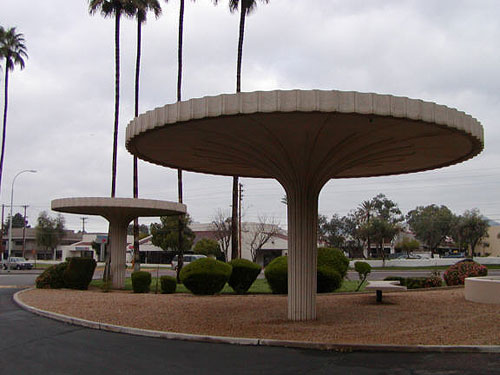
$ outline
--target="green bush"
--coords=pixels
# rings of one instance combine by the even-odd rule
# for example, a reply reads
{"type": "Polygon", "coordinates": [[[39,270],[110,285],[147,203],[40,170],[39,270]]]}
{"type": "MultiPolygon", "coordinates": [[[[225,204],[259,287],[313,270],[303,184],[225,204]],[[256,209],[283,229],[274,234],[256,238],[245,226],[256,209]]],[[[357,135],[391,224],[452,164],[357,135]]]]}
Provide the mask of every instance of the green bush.
{"type": "Polygon", "coordinates": [[[199,295],[212,295],[220,292],[229,279],[232,269],[231,265],[211,258],[201,258],[183,267],[180,273],[181,282],[194,294],[199,295]]]}
{"type": "Polygon", "coordinates": [[[63,274],[69,264],[67,262],[63,262],[52,266],[48,268],[36,278],[36,288],[48,288],[57,289],[65,287],[63,276],[63,274]]]}
{"type": "Polygon", "coordinates": [[[486,267],[475,262],[471,260],[469,261],[465,261],[459,262],[451,266],[444,272],[443,277],[445,281],[448,286],[455,285],[464,285],[465,278],[470,277],[486,276],[488,271],[486,267]]]}
{"type": "Polygon", "coordinates": [[[175,277],[169,276],[161,276],[160,278],[161,290],[162,294],[170,294],[175,293],[177,286],[177,282],[175,277]]]}
{"type": "Polygon", "coordinates": [[[317,293],[328,293],[332,292],[340,287],[342,283],[342,279],[340,274],[335,270],[327,266],[318,266],[317,271],[317,293]]]}
{"type": "Polygon", "coordinates": [[[248,260],[244,259],[235,259],[228,263],[232,266],[232,272],[230,277],[228,283],[234,291],[238,294],[245,294],[257,278],[261,271],[261,267],[257,264],[248,260]]]}
{"type": "Polygon", "coordinates": [[[340,249],[333,248],[322,247],[318,249],[318,257],[317,259],[318,263],[318,267],[326,266],[331,268],[338,272],[343,280],[346,276],[349,265],[349,260],[340,249]]]}
{"type": "Polygon", "coordinates": [[[200,254],[208,256],[212,255],[218,259],[221,257],[222,253],[219,243],[215,240],[207,238],[204,238],[200,240],[195,244],[193,249],[196,254],[200,254]]]}
{"type": "Polygon", "coordinates": [[[87,290],[89,285],[92,280],[93,275],[97,264],[95,260],[91,258],[69,258],[68,265],[63,273],[63,278],[65,287],[72,289],[87,290]]]}
{"type": "Polygon", "coordinates": [[[408,277],[408,278],[393,276],[389,276],[383,280],[395,280],[400,281],[400,285],[405,286],[409,289],[429,288],[434,287],[438,287],[442,286],[442,282],[441,278],[437,276],[425,277],[408,277]]]}
{"type": "Polygon", "coordinates": [[[149,272],[143,271],[136,271],[131,274],[132,288],[134,293],[149,293],[150,289],[150,285],[152,280],[151,275],[149,272]]]}
{"type": "Polygon", "coordinates": [[[271,289],[273,294],[286,294],[288,291],[287,260],[287,256],[281,256],[272,260],[266,267],[264,273],[269,286],[271,289]]]}

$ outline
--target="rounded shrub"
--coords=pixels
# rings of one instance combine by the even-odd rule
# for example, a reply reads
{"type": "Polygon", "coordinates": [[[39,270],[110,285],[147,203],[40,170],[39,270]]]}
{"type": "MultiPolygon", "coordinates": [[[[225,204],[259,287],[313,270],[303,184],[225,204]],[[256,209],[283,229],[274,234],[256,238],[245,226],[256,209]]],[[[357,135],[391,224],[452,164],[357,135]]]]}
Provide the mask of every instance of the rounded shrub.
{"type": "Polygon", "coordinates": [[[134,294],[135,293],[149,293],[150,289],[150,285],[152,280],[151,275],[149,272],[143,271],[136,271],[131,274],[132,286],[134,294]]]}
{"type": "Polygon", "coordinates": [[[342,283],[342,279],[339,273],[335,270],[330,267],[326,266],[318,266],[317,271],[317,293],[328,293],[332,292],[340,287],[342,283]]]}
{"type": "Polygon", "coordinates": [[[212,295],[220,292],[229,279],[232,269],[231,265],[211,258],[201,258],[183,267],[180,273],[180,280],[193,294],[200,295],[212,295]]]}
{"type": "Polygon", "coordinates": [[[338,272],[342,279],[346,276],[349,265],[349,260],[340,249],[332,248],[322,247],[318,249],[318,257],[317,255],[318,268],[325,266],[330,268],[338,272]]]}
{"type": "Polygon", "coordinates": [[[37,288],[48,288],[57,289],[65,287],[64,279],[63,274],[69,264],[67,262],[63,262],[52,266],[48,268],[37,277],[35,282],[37,288]]]}
{"type": "Polygon", "coordinates": [[[97,264],[95,260],[91,258],[70,258],[67,266],[63,274],[63,278],[65,287],[72,289],[87,290],[89,285],[92,280],[93,275],[97,264]]]}
{"type": "Polygon", "coordinates": [[[260,265],[245,259],[235,259],[228,263],[232,266],[232,272],[230,277],[228,283],[234,291],[238,294],[245,294],[254,282],[260,273],[261,269],[260,265]]]}
{"type": "Polygon", "coordinates": [[[170,294],[175,293],[177,286],[177,282],[175,277],[165,275],[160,277],[161,290],[162,294],[170,294]]]}
{"type": "Polygon", "coordinates": [[[367,275],[371,272],[372,268],[369,263],[361,261],[354,262],[355,270],[360,276],[365,276],[367,275]]]}
{"type": "Polygon", "coordinates": [[[444,272],[443,277],[445,281],[448,286],[457,285],[463,285],[465,278],[470,277],[486,276],[488,271],[486,267],[477,263],[473,261],[463,261],[455,264],[451,266],[444,272]]]}
{"type": "Polygon", "coordinates": [[[280,256],[271,261],[266,267],[264,273],[268,284],[271,289],[273,294],[285,294],[288,292],[287,261],[287,256],[280,256]]]}

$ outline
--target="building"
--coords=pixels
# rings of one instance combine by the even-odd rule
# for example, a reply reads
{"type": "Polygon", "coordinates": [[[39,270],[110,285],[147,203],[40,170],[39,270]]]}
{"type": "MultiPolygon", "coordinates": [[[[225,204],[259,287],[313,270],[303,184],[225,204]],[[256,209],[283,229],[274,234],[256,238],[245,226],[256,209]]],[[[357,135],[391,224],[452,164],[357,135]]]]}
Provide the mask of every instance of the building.
{"type": "MultiPolygon", "coordinates": [[[[38,245],[36,239],[36,228],[12,228],[12,245],[11,256],[24,257],[28,259],[49,260],[55,259],[58,260],[64,259],[61,247],[72,244],[82,240],[82,235],[80,232],[76,233],[71,230],[66,230],[60,244],[55,251],[38,245]]],[[[3,249],[7,252],[8,248],[8,234],[4,234],[2,242],[3,249]]]]}
{"type": "Polygon", "coordinates": [[[488,237],[486,238],[476,247],[475,252],[477,255],[484,256],[490,255],[500,257],[500,225],[493,225],[488,228],[488,237]]]}

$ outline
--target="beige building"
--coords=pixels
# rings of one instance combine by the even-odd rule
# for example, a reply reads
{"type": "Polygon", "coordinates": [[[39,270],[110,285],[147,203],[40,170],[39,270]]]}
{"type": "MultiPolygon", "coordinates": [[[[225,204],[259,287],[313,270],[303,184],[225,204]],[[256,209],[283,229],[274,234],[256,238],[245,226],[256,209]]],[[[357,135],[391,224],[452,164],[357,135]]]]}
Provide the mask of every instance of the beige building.
{"type": "Polygon", "coordinates": [[[500,224],[495,226],[490,226],[488,230],[488,237],[484,239],[482,244],[478,245],[475,251],[478,254],[482,256],[488,255],[495,256],[500,256],[500,224]]]}

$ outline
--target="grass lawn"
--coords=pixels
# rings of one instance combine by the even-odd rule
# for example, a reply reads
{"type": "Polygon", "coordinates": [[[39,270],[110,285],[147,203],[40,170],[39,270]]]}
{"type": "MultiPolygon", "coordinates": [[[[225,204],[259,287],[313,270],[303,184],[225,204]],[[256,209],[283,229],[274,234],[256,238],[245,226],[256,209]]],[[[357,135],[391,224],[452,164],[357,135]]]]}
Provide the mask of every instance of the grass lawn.
{"type": "MultiPolygon", "coordinates": [[[[264,279],[257,279],[252,285],[249,290],[249,294],[271,294],[271,290],[266,280],[264,279]]],[[[344,280],[342,286],[334,292],[354,292],[358,285],[358,281],[344,280]]],[[[176,293],[191,293],[183,284],[178,284],[177,287],[176,293]]],[[[221,294],[236,294],[227,283],[221,292],[221,294]]],[[[93,280],[90,285],[94,287],[101,288],[103,284],[102,280],[93,280]]],[[[131,278],[126,278],[125,283],[125,290],[132,290],[132,285],[131,278]]],[[[156,284],[157,278],[153,277],[150,289],[153,294],[156,289],[156,284]]],[[[158,280],[158,293],[161,293],[161,288],[158,280]]],[[[360,292],[364,290],[365,283],[360,290],[360,292]]]]}

